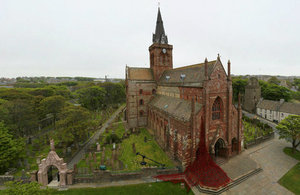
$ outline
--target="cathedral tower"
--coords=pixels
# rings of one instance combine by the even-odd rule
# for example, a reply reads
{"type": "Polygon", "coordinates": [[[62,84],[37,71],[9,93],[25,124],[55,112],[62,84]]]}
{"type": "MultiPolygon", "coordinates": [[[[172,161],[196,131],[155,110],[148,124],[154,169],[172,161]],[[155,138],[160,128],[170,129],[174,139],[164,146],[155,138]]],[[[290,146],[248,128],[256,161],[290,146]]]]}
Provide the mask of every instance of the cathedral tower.
{"type": "Polygon", "coordinates": [[[165,33],[162,19],[160,11],[158,8],[158,12],[156,26],[155,34],[153,34],[153,44],[149,47],[150,59],[150,67],[153,71],[155,81],[158,81],[161,76],[165,70],[168,70],[173,68],[172,56],[172,52],[173,46],[168,44],[168,39],[165,33]]]}

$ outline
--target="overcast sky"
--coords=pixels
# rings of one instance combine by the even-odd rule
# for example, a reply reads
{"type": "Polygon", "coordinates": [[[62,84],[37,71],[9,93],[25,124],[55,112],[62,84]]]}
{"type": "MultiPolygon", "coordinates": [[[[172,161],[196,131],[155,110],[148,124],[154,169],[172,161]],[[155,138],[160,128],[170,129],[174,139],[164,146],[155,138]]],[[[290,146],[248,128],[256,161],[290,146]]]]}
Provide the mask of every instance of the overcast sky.
{"type": "MultiPolygon", "coordinates": [[[[78,76],[101,77],[105,75],[112,77],[124,78],[125,65],[132,66],[149,67],[149,57],[148,48],[152,43],[152,34],[155,30],[158,2],[154,0],[58,0],[0,0],[0,77],[35,76],[78,76]]],[[[261,74],[284,75],[300,75],[300,0],[294,0],[168,0],[160,0],[160,6],[165,29],[169,42],[173,47],[173,59],[174,67],[178,67],[203,62],[206,56],[209,60],[215,60],[219,52],[225,68],[229,58],[232,64],[232,74],[261,74]]]]}

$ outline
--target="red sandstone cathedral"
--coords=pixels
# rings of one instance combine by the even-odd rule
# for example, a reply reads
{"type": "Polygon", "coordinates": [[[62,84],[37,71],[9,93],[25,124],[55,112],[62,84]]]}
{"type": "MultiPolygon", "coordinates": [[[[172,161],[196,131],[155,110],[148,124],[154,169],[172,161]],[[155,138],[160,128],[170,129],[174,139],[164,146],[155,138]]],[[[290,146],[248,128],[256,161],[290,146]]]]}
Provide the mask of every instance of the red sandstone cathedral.
{"type": "Polygon", "coordinates": [[[228,70],[226,74],[219,56],[214,61],[207,61],[207,59],[202,63],[177,68],[173,68],[172,50],[173,46],[168,43],[168,39],[165,33],[160,10],[158,11],[155,34],[153,34],[153,44],[149,47],[150,59],[150,68],[146,68],[126,67],[126,105],[127,103],[126,117],[128,128],[133,129],[140,127],[147,127],[154,136],[161,147],[173,158],[180,161],[184,167],[190,164],[195,160],[200,138],[201,117],[203,118],[205,131],[205,144],[211,156],[228,158],[236,154],[240,153],[243,143],[243,132],[241,119],[242,115],[240,102],[237,109],[232,102],[232,83],[230,75],[230,61],[228,61],[228,70]]]}

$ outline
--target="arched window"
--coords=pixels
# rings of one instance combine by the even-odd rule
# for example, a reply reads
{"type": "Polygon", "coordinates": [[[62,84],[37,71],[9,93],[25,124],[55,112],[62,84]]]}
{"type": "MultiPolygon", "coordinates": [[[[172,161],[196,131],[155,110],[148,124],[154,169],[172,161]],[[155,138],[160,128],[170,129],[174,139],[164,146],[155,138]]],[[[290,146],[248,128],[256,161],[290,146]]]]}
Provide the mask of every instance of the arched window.
{"type": "Polygon", "coordinates": [[[139,105],[143,105],[144,103],[143,99],[140,99],[139,103],[141,104],[139,105]]]}
{"type": "Polygon", "coordinates": [[[143,89],[140,89],[139,92],[139,94],[142,94],[143,93],[143,89]]]}
{"type": "Polygon", "coordinates": [[[212,120],[217,120],[221,118],[221,103],[222,105],[221,99],[219,96],[215,101],[212,107],[212,120]]]}
{"type": "Polygon", "coordinates": [[[144,111],[142,110],[141,109],[139,113],[141,117],[144,115],[144,111]]]}

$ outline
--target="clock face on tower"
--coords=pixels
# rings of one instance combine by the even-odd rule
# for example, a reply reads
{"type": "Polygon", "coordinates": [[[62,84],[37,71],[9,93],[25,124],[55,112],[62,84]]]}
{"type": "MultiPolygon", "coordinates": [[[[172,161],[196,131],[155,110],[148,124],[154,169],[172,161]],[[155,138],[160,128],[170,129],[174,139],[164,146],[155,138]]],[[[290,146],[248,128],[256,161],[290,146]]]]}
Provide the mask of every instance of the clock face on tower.
{"type": "Polygon", "coordinates": [[[166,49],[164,48],[163,47],[162,51],[165,55],[166,52],[166,49]]]}

